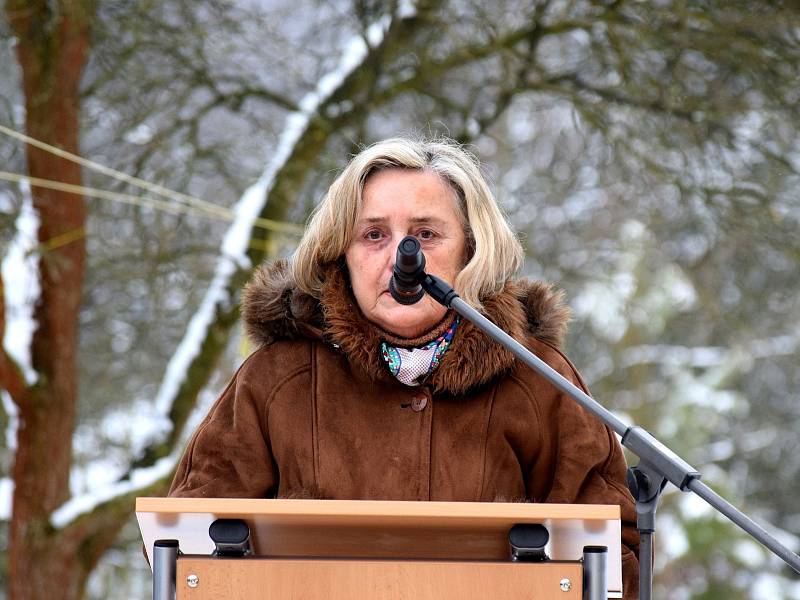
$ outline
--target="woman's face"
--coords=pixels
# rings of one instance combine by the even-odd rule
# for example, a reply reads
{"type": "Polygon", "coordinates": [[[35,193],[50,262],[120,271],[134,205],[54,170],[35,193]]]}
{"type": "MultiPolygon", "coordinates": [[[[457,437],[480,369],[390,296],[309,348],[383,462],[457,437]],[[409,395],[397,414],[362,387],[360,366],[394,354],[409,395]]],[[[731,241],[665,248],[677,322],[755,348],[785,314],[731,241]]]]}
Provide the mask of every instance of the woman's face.
{"type": "Polygon", "coordinates": [[[393,334],[407,338],[417,337],[432,329],[444,316],[446,309],[426,294],[417,304],[403,305],[396,302],[389,293],[389,284],[399,242],[407,235],[413,235],[419,240],[426,258],[426,273],[438,276],[452,285],[466,258],[466,238],[457,208],[455,191],[433,171],[398,169],[389,169],[375,173],[368,178],[363,189],[363,202],[351,243],[345,253],[345,257],[356,301],[367,319],[393,334]]]}

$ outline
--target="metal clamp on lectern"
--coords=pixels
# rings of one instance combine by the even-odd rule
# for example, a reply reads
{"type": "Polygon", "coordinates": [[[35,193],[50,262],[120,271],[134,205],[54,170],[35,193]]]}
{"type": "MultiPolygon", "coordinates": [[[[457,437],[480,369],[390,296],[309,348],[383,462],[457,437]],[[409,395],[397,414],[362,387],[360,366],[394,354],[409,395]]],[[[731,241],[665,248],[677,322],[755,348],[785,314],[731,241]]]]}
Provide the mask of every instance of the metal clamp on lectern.
{"type": "Polygon", "coordinates": [[[546,551],[546,546],[549,541],[549,533],[546,527],[540,524],[515,524],[508,533],[508,539],[511,551],[511,561],[536,562],[541,562],[549,560],[546,551]]]}
{"type": "Polygon", "coordinates": [[[217,519],[209,526],[209,535],[215,545],[214,556],[229,557],[240,557],[247,556],[252,554],[252,549],[250,541],[250,531],[246,521],[239,519],[217,519]]]}

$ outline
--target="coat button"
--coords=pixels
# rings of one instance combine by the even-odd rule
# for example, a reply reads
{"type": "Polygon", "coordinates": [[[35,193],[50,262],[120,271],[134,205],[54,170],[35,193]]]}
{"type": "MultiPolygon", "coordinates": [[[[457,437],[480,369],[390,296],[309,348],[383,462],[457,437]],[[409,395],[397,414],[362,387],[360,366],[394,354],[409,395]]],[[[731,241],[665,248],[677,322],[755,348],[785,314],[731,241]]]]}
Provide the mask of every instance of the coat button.
{"type": "Polygon", "coordinates": [[[411,406],[413,411],[420,412],[426,408],[428,400],[426,396],[422,395],[420,396],[415,396],[412,400],[411,406]]]}

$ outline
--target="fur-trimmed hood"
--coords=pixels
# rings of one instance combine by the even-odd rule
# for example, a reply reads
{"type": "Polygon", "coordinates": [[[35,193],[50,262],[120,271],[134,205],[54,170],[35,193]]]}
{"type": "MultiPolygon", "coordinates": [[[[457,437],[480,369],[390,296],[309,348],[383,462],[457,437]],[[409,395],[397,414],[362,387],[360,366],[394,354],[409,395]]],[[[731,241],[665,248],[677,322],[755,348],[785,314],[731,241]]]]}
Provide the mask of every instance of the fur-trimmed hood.
{"type": "MultiPolygon", "coordinates": [[[[387,334],[364,318],[351,294],[345,272],[335,264],[328,268],[320,300],[297,289],[292,280],[285,260],[266,264],[259,269],[245,288],[242,305],[242,313],[247,335],[260,347],[277,341],[307,338],[326,342],[340,349],[353,366],[362,370],[373,380],[392,378],[379,352],[380,342],[388,338],[387,334]]],[[[484,314],[513,337],[523,343],[529,342],[531,336],[551,346],[561,348],[570,316],[563,292],[546,283],[522,279],[508,282],[501,293],[483,302],[484,314]]],[[[467,321],[462,321],[457,334],[439,366],[431,375],[427,383],[437,391],[462,394],[473,388],[487,383],[497,376],[510,370],[515,360],[512,355],[467,321]]]]}

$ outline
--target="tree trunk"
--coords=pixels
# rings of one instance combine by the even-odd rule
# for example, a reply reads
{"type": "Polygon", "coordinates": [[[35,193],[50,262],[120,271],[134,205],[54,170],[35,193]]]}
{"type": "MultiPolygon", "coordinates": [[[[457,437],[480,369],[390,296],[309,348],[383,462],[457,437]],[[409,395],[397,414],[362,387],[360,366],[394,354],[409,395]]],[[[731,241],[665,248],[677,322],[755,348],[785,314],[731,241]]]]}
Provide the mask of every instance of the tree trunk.
{"type": "MultiPolygon", "coordinates": [[[[87,208],[82,196],[32,187],[33,203],[41,221],[38,236],[40,251],[39,274],[42,291],[34,315],[37,325],[32,344],[32,361],[39,381],[13,400],[19,405],[19,425],[16,455],[12,473],[15,484],[10,532],[9,565],[9,592],[11,598],[77,598],[86,575],[76,546],[49,525],[49,514],[68,498],[72,439],[77,403],[77,363],[78,321],[84,273],[85,247],[83,234],[87,208]]],[[[7,17],[18,40],[17,52],[22,74],[26,113],[26,130],[30,136],[77,154],[79,127],[79,86],[90,48],[91,5],[87,2],[65,0],[58,2],[7,1],[7,17]]],[[[32,176],[81,185],[81,167],[37,148],[27,146],[28,173],[32,176]]]]}

